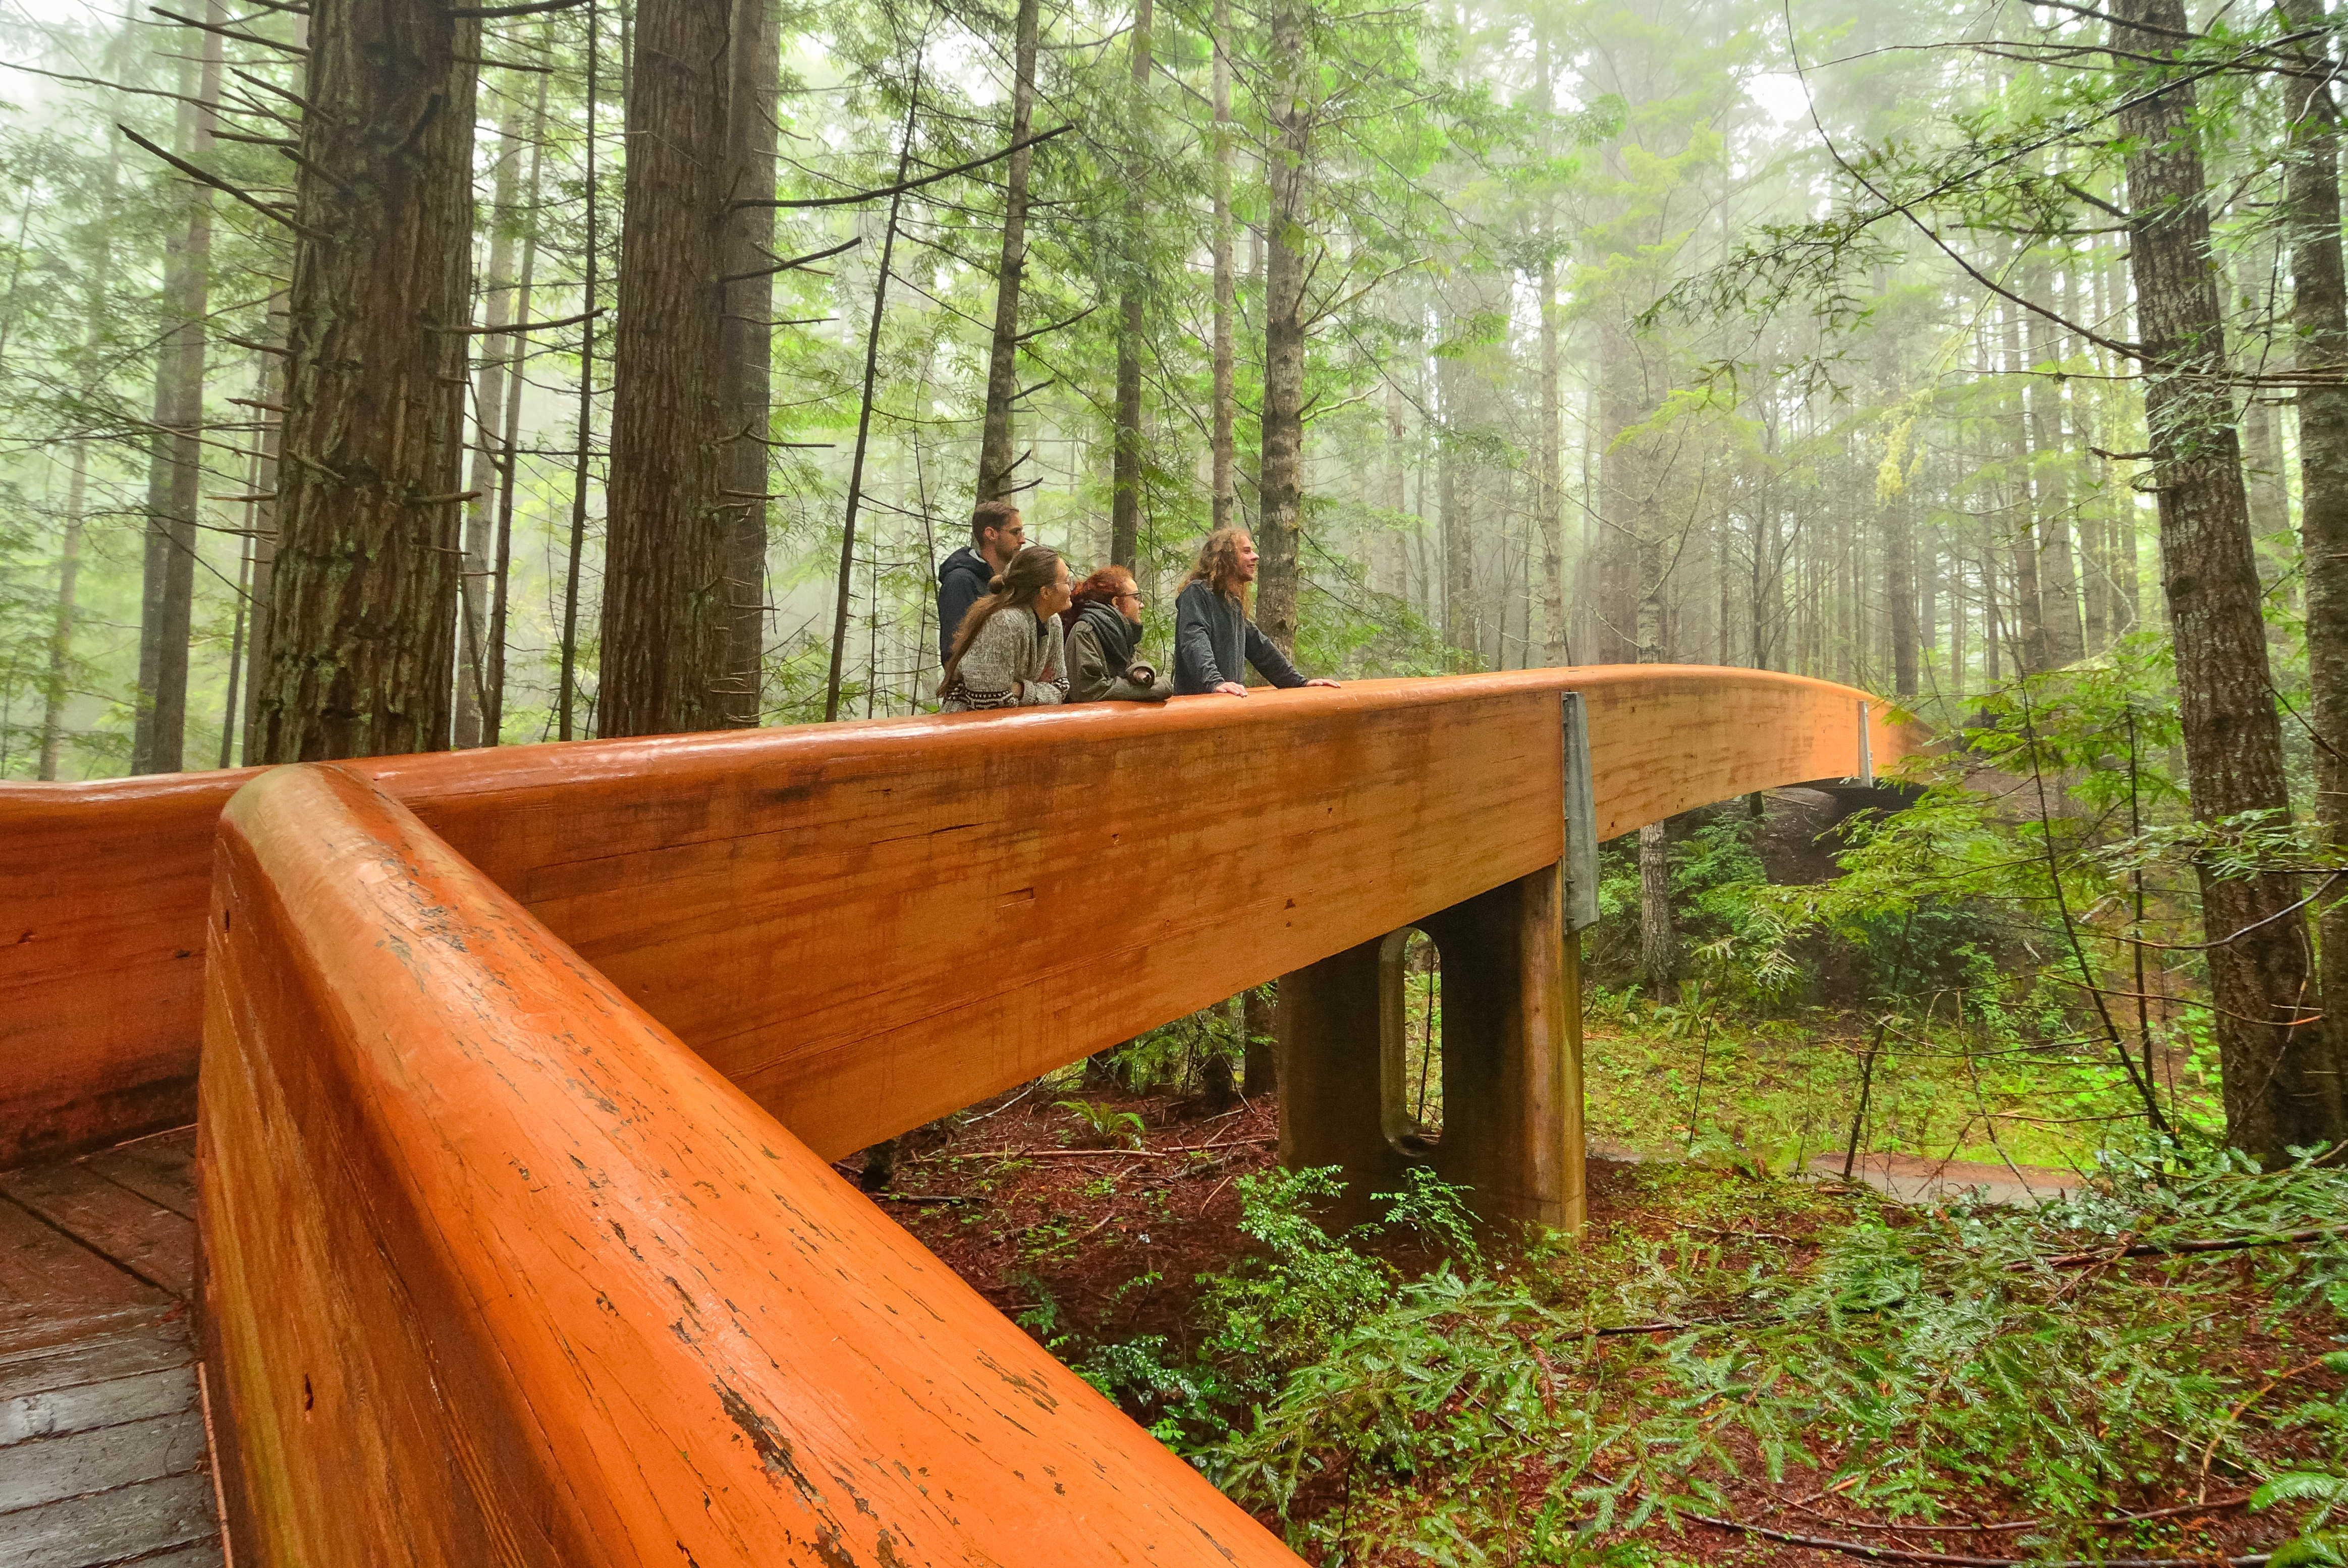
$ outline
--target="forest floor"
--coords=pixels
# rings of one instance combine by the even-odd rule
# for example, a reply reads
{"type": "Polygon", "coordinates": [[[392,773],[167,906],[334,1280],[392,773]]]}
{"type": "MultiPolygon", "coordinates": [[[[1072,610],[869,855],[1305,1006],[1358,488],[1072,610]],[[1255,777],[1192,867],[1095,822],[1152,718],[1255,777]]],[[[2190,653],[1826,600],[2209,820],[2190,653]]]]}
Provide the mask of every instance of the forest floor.
{"type": "MultiPolygon", "coordinates": [[[[2008,1335],[2047,1349],[2070,1370],[2019,1374],[2106,1379],[2109,1389],[2049,1389],[2051,1404],[1960,1390],[1959,1411],[1933,1415],[1899,1348],[1868,1352],[1859,1378],[1824,1375],[1812,1340],[1760,1341],[1741,1353],[1660,1332],[1591,1337],[1598,1321],[1700,1328],[1850,1266],[1850,1236],[1952,1254],[1927,1232],[1976,1235],[1964,1207],[1904,1207],[1829,1179],[1763,1175],[1731,1160],[1592,1159],[1587,1234],[1498,1247],[1457,1266],[1424,1239],[1357,1238],[1401,1293],[1467,1276],[1467,1298],[1428,1316],[1440,1341],[1497,1343],[1500,1382],[1543,1381],[1530,1407],[1451,1365],[1452,1392],[1420,1406],[1391,1399],[1371,1421],[1326,1393],[1298,1399],[1311,1358],[1291,1358],[1280,1407],[1259,1388],[1253,1416],[1225,1390],[1226,1430],[1202,1433],[1182,1368],[1206,1366],[1217,1348],[1217,1282],[1262,1270],[1266,1247],[1241,1231],[1246,1179],[1276,1166],[1277,1112],[1268,1103],[1212,1114],[1194,1098],[1081,1087],[1074,1070],[911,1136],[882,1205],[989,1299],[1210,1471],[1230,1443],[1261,1478],[1291,1464],[1285,1517],[1261,1483],[1234,1493],[1316,1563],[1586,1563],[1629,1568],[1681,1563],[1848,1563],[1862,1552],[1890,1563],[2219,1563],[2290,1541],[2304,1505],[2250,1514],[2243,1505],[2261,1475],[2321,1465],[2346,1419],[2328,1400],[2344,1381],[2322,1360],[2348,1342],[2320,1290],[2285,1301],[2246,1251],[2195,1265],[2183,1296],[2168,1289],[2174,1260],[2104,1263],[2062,1275],[2049,1296],[1991,1327],[1972,1358],[1995,1360],[2008,1335]],[[1931,1482],[1849,1479],[1871,1429],[1875,1443],[1906,1444],[1931,1482]],[[1759,1419],[1760,1389],[1798,1375],[1828,1390],[1759,1419]],[[1632,1482],[1661,1463],[1684,1478],[1673,1518],[1642,1515],[1663,1488],[1632,1482]],[[2099,1500],[2067,1520],[2059,1471],[2075,1460],[2099,1500]],[[1153,1370],[1136,1385],[1102,1371],[1138,1343],[1153,1370]],[[1545,1310],[1581,1325],[1546,1337],[1507,1323],[1545,1310]],[[1612,1435],[1593,1448],[1570,1418],[1578,1399],[1612,1435]],[[2281,1389],[2296,1403],[2265,1426],[2243,1414],[2281,1389]],[[1264,1431],[1292,1416],[1305,1433],[1284,1451],[1264,1431]],[[2086,1420],[2076,1445],[2040,1428],[2086,1420]],[[1843,1541],[1844,1551],[1821,1550],[1768,1533],[1843,1541]],[[1095,1149],[1109,1122],[1136,1146],[1095,1149]],[[2141,1460],[2136,1475],[2110,1473],[2123,1448],[2141,1460]],[[2081,1345],[2059,1344],[2075,1309],[2081,1345]],[[1544,1435],[1527,1411],[1561,1419],[1544,1435]],[[1404,1436],[1367,1439],[1382,1419],[1404,1436]]],[[[1989,1273],[1905,1284],[1881,1302],[1889,1317],[1904,1290],[1952,1313],[2015,1266],[1975,1261],[1989,1273]]],[[[1361,1335],[1321,1344],[1342,1382],[1361,1335]]],[[[1418,1352],[1376,1349],[1366,1376],[1418,1352]]],[[[1782,1308],[1746,1321],[1788,1322],[1799,1313],[1782,1308]]]]}

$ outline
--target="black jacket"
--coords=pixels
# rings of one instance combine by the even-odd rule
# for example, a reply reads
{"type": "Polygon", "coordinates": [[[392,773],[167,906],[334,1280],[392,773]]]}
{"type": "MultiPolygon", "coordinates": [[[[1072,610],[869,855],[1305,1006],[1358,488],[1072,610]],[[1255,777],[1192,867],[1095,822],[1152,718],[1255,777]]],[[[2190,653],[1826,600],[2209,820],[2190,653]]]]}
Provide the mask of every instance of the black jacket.
{"type": "Polygon", "coordinates": [[[1245,667],[1251,663],[1273,687],[1291,688],[1305,685],[1305,679],[1245,614],[1238,601],[1226,598],[1202,579],[1184,588],[1177,600],[1175,690],[1179,694],[1204,694],[1224,681],[1245,682],[1245,667]]]}
{"type": "Polygon", "coordinates": [[[987,593],[995,569],[970,546],[963,546],[952,552],[937,569],[941,666],[950,657],[954,636],[969,610],[987,593]]]}

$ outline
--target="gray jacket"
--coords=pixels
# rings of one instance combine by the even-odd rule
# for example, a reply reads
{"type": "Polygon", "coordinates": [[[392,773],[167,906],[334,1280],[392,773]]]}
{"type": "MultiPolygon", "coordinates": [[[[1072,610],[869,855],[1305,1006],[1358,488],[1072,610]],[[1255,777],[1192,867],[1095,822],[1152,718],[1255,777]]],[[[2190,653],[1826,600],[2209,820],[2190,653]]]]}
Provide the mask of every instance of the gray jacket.
{"type": "Polygon", "coordinates": [[[1252,665],[1273,687],[1302,687],[1307,681],[1245,614],[1240,603],[1219,593],[1202,579],[1184,588],[1177,600],[1175,690],[1179,695],[1209,692],[1224,681],[1244,682],[1246,666],[1252,665]]]}
{"type": "Polygon", "coordinates": [[[1067,635],[1068,702],[1076,702],[1105,701],[1161,702],[1174,693],[1171,681],[1132,659],[1140,630],[1112,607],[1103,604],[1089,604],[1079,612],[1067,635]]]}

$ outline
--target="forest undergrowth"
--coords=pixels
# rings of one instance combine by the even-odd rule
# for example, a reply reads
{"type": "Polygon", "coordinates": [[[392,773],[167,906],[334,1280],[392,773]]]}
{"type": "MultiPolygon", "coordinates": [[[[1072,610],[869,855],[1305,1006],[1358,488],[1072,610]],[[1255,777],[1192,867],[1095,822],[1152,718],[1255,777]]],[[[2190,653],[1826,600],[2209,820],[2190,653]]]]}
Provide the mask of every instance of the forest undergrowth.
{"type": "Polygon", "coordinates": [[[1668,1563],[1704,1562],[2173,1563],[2337,1561],[2334,1507],[2348,1502],[2348,1174],[2319,1161],[2266,1173],[2219,1151],[2106,1150],[2085,1187],[2045,1207],[1903,1206],[1866,1189],[1694,1161],[1593,1162],[1587,1231],[1478,1234],[1456,1191],[1421,1172],[1386,1201],[1383,1222],[1334,1235],[1315,1217],[1334,1176],[1278,1168],[1272,1106],[1208,1114],[1194,1095],[1083,1087],[1076,1070],[926,1133],[885,1203],[964,1277],[1317,1563],[1668,1563]]]}

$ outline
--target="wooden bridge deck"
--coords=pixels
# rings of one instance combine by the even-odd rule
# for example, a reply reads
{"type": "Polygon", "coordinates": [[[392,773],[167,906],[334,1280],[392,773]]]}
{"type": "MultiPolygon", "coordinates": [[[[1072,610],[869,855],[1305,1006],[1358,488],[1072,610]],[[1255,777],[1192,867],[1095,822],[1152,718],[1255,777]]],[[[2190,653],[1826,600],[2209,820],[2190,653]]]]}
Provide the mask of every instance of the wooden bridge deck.
{"type": "Polygon", "coordinates": [[[223,1563],[201,1400],[191,1311],[195,1258],[193,1130],[183,1128],[88,1156],[0,1174],[0,1563],[14,1568],[203,1568],[223,1563]]]}

